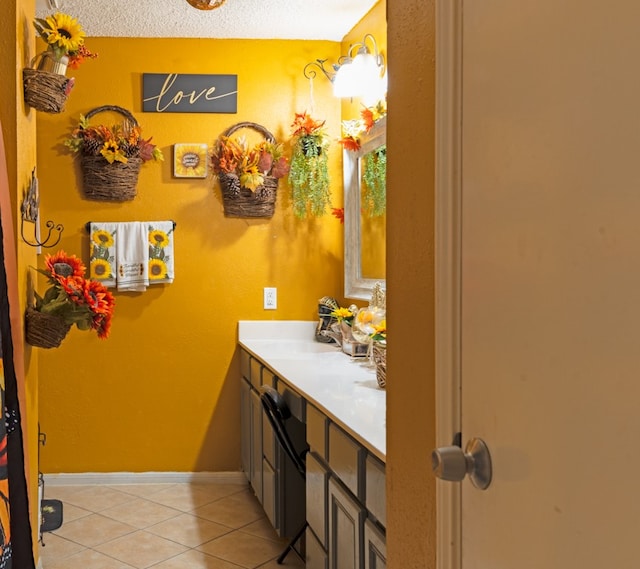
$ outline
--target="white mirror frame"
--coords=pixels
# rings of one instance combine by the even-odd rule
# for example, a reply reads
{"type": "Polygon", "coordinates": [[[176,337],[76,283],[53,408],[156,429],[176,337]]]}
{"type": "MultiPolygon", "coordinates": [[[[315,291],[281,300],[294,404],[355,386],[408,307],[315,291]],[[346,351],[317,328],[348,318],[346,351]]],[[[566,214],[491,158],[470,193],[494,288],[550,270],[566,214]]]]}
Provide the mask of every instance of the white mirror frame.
{"type": "Polygon", "coordinates": [[[386,290],[386,279],[371,279],[362,277],[361,250],[361,207],[360,198],[361,194],[360,181],[362,176],[361,167],[361,160],[363,156],[382,145],[386,143],[386,117],[382,117],[374,125],[369,132],[361,137],[361,148],[358,152],[343,150],[344,192],[344,204],[345,208],[344,223],[344,265],[345,297],[352,299],[370,299],[373,288],[376,283],[381,283],[382,287],[386,290]]]}

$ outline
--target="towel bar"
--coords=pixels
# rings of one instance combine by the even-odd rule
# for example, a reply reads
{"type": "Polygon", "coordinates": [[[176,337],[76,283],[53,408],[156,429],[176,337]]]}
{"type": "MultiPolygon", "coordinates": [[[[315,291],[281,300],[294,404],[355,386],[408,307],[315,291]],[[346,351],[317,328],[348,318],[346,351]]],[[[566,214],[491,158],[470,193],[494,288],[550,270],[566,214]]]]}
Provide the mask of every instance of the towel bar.
{"type": "MultiPolygon", "coordinates": [[[[90,221],[85,224],[85,229],[88,233],[90,230],[91,224],[94,223],[90,221]]],[[[175,221],[172,221],[174,230],[175,230],[176,226],[177,225],[175,221]]]]}

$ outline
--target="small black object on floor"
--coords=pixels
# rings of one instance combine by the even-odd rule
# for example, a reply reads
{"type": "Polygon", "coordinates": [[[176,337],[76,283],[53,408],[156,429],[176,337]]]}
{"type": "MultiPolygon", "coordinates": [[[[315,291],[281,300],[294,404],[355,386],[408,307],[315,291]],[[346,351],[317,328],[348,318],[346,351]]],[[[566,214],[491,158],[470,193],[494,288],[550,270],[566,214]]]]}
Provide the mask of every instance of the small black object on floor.
{"type": "Polygon", "coordinates": [[[41,528],[41,532],[49,532],[60,528],[63,522],[63,505],[62,501],[55,499],[43,499],[41,502],[41,511],[42,517],[41,528]]]}

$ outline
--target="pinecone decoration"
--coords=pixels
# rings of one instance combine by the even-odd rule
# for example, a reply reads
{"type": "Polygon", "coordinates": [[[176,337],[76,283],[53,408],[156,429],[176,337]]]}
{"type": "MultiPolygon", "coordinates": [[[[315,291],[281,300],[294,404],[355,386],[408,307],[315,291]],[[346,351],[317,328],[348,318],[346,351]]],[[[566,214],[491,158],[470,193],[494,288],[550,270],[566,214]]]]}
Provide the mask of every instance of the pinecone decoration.
{"type": "Polygon", "coordinates": [[[85,138],[83,142],[83,150],[84,154],[92,156],[98,155],[103,145],[103,143],[98,140],[94,138],[85,138]]]}
{"type": "Polygon", "coordinates": [[[220,178],[221,185],[225,194],[230,197],[237,198],[240,194],[240,187],[241,187],[239,179],[236,175],[228,174],[221,172],[219,176],[220,178]]]}
{"type": "Polygon", "coordinates": [[[122,143],[122,150],[125,156],[128,158],[134,157],[138,155],[140,150],[137,144],[131,144],[126,141],[122,143]]]}
{"type": "Polygon", "coordinates": [[[263,185],[261,185],[255,190],[256,199],[260,201],[267,201],[271,199],[275,196],[275,192],[273,189],[263,185]]]}

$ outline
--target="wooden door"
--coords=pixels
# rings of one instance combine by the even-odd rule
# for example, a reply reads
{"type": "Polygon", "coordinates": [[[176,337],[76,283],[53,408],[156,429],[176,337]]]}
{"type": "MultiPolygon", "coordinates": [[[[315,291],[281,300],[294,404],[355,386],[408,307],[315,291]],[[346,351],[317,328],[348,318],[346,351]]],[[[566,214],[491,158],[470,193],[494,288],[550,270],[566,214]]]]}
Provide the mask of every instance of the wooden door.
{"type": "Polygon", "coordinates": [[[640,5],[634,1],[556,0],[462,0],[440,2],[439,47],[449,51],[438,55],[440,90],[438,208],[441,270],[439,338],[445,362],[439,366],[439,402],[455,406],[439,420],[440,444],[447,444],[459,424],[463,443],[474,436],[486,440],[493,459],[493,482],[486,491],[477,490],[470,482],[438,484],[441,540],[438,554],[440,567],[508,569],[629,568],[638,566],[636,541],[640,531],[640,490],[636,479],[640,466],[636,445],[640,427],[640,74],[633,66],[640,56],[640,5]],[[455,510],[460,505],[461,525],[455,510]]]}

